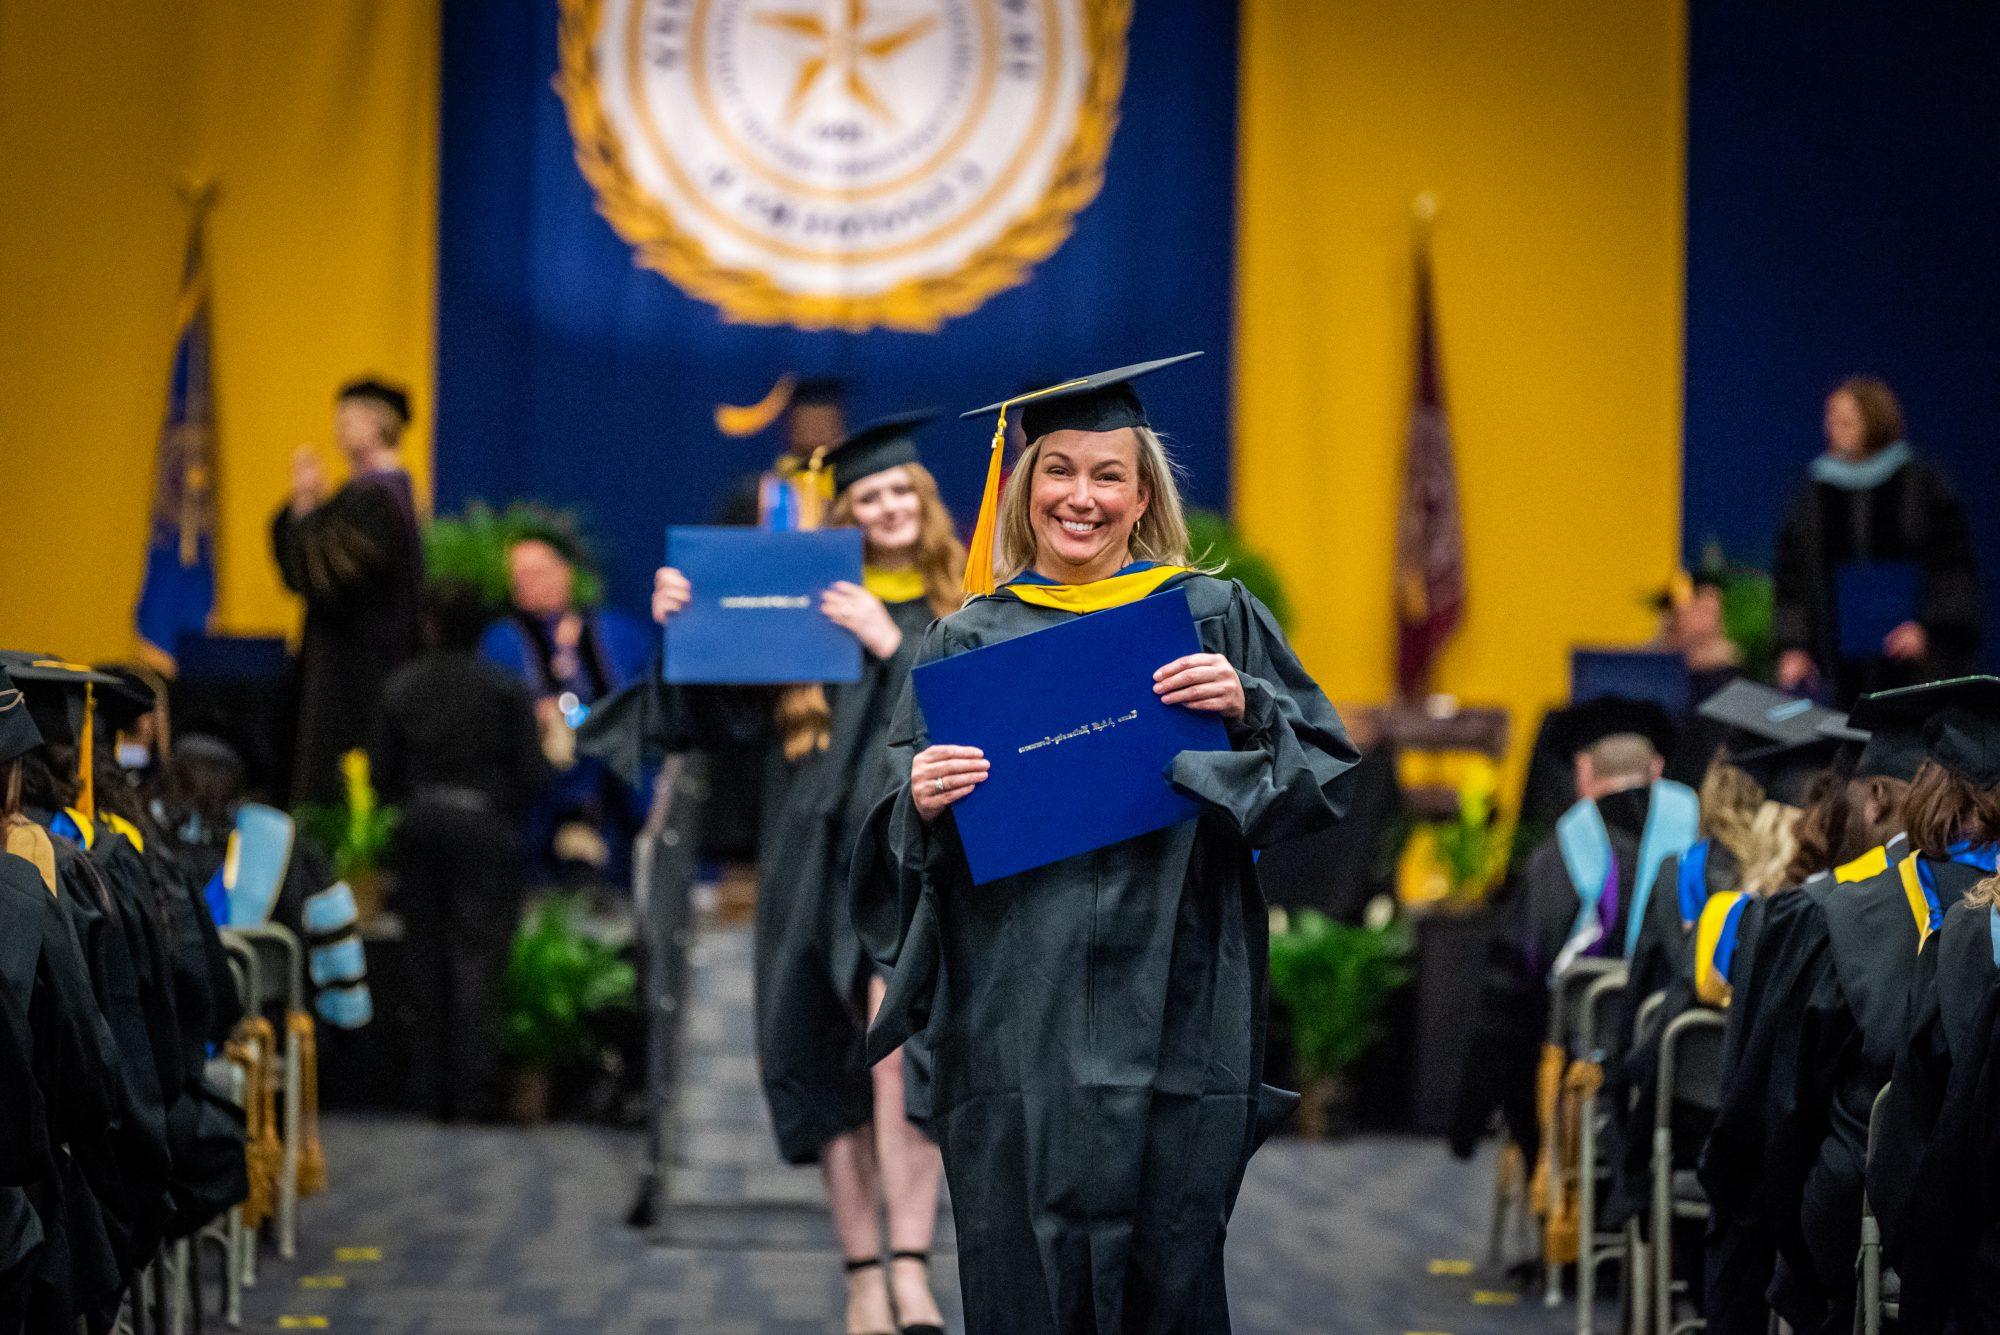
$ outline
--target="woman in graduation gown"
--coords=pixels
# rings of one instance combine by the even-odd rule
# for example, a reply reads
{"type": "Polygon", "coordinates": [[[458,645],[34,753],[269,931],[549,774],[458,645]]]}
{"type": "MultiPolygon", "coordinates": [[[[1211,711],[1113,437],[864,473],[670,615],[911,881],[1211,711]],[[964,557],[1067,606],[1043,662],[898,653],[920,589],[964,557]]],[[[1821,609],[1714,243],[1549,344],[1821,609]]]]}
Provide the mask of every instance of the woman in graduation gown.
{"type": "MultiPolygon", "coordinates": [[[[926,1273],[942,1172],[936,1148],[911,1119],[924,1115],[922,1088],[906,1088],[900,1054],[871,1071],[861,1058],[867,1018],[884,985],[865,961],[852,924],[847,869],[859,827],[876,800],[896,783],[885,743],[891,716],[926,628],[958,604],[965,557],[935,483],[918,460],[913,433],[934,415],[926,412],[889,417],[860,428],[821,460],[835,491],[826,523],[860,528],[864,545],[864,585],[837,584],[822,599],[822,613],[854,635],[863,648],[862,676],[856,682],[751,693],[751,705],[773,720],[777,735],[764,795],[755,930],[756,1036],[760,1073],[780,1153],[789,1164],[821,1164],[849,1272],[849,1331],[887,1331],[891,1295],[904,1332],[942,1329],[926,1273]],[[880,1213],[886,1208],[891,1256],[890,1286],[882,1285],[880,1213]]],[[[664,622],[686,605],[691,591],[684,575],[667,568],[656,576],[655,614],[664,622]]]]}
{"type": "Polygon", "coordinates": [[[1721,1098],[1696,1171],[1712,1208],[1705,1243],[1704,1316],[1718,1335],[1764,1335],[1779,1234],[1791,1228],[1774,1207],[1769,1184],[1789,1148],[1769,1137],[1787,1114],[1770,1077],[1775,1066],[1789,1068],[1815,967],[1825,951],[1824,898],[1836,884],[1862,880],[1899,858],[1908,845],[1899,834],[1901,800],[1921,758],[1921,743],[1899,729],[1876,732],[1849,775],[1832,770],[1815,781],[1797,828],[1798,850],[1786,872],[1784,887],[1768,896],[1748,898],[1734,915],[1733,948],[1721,973],[1729,999],[1725,1015],[1721,1098]]]}
{"type": "Polygon", "coordinates": [[[1798,1330],[1845,1329],[1854,1311],[1853,1269],[1859,1236],[1868,1122],[1873,1103],[1905,1045],[1919,947],[1941,922],[1943,911],[1992,871],[2000,827],[2000,797],[1985,787],[1978,741],[2000,716],[2000,678],[1964,678],[1864,696],[1852,718],[1862,728],[1890,721],[1921,728],[1928,756],[1906,795],[1902,814],[1913,855],[1858,883],[1837,887],[1819,898],[1825,947],[1800,977],[1810,984],[1793,1047],[1770,1070],[1782,1114],[1772,1134],[1795,1149],[1766,1183],[1777,1209],[1797,1220],[1778,1240],[1785,1278],[1774,1298],[1779,1310],[1798,1330]]]}
{"type": "Polygon", "coordinates": [[[920,666],[1162,591],[1185,592],[1204,651],[1158,667],[1153,690],[1166,705],[1209,712],[1227,724],[1229,749],[1180,753],[1164,777],[1203,805],[1198,819],[977,887],[971,885],[950,810],[983,780],[988,762],[974,749],[929,736],[912,694],[905,694],[890,732],[903,782],[874,811],[855,858],[856,923],[878,964],[892,972],[888,995],[868,1042],[875,1058],[921,1030],[934,1057],[933,1116],[952,1190],[967,1327],[971,1335],[1228,1330],[1221,1249],[1248,1156],[1291,1102],[1262,1084],[1268,930],[1252,850],[1326,826],[1341,814],[1336,782],[1358,759],[1332,707],[1299,663],[1268,610],[1238,584],[1190,570],[1186,531],[1170,465],[1129,382],[1154,362],[1063,385],[1025,399],[1026,448],[998,505],[1004,586],[991,589],[999,433],[968,565],[968,588],[988,589],[924,636],[920,666]]]}
{"type": "Polygon", "coordinates": [[[1863,693],[1961,673],[1968,669],[1979,639],[1976,561],[1965,508],[1943,471],[1908,445],[1900,407],[1889,387],[1876,377],[1855,376],[1842,383],[1827,399],[1823,418],[1828,450],[1812,462],[1809,477],[1794,495],[1779,532],[1775,570],[1775,628],[1780,656],[1779,684],[1788,689],[1815,689],[1844,705],[1863,693]],[[1906,563],[1916,568],[1916,606],[1875,651],[1860,659],[1843,656],[1836,614],[1843,567],[1906,563]]]}

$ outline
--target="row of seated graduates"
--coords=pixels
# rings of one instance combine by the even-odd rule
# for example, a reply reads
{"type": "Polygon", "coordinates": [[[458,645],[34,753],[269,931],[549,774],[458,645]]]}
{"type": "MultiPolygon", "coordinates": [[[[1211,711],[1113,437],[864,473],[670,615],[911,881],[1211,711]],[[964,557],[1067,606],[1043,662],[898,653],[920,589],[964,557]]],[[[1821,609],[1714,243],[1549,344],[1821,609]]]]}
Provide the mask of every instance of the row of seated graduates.
{"type": "Polygon", "coordinates": [[[1462,1142],[1496,1102],[1528,1160],[1552,1169],[1539,1132],[1563,1073],[1533,1055],[1547,1020],[1548,979],[1576,956],[1622,957],[1626,969],[1603,1062],[1612,1180],[1594,1227],[1649,1226],[1642,1204],[1650,1190],[1649,1120],[1659,1033],[1691,1005],[1726,1007],[1720,1114],[1676,1145],[1694,1144],[1711,1211],[1703,1263],[1686,1276],[1712,1331],[1765,1331],[1774,1311],[1799,1333],[1852,1328],[1864,1174],[1890,1259],[1902,1274],[1904,1329],[1990,1329],[1966,1307],[1975,1295],[2000,1296],[2000,1209],[1981,1192],[2000,1180],[2000,1093],[1990,1055],[2000,983],[2000,912],[1961,900],[1990,870],[2000,814],[2000,682],[1979,678],[1879,694],[1808,741],[1770,744],[1771,730],[1712,762],[1699,798],[1657,776],[1674,740],[1671,722],[1649,705],[1611,699],[1567,710],[1556,739],[1574,756],[1579,801],[1524,863],[1488,969],[1481,1049],[1494,1079],[1462,1098],[1457,1135],[1462,1142]],[[1867,1159],[1870,1108],[1893,1073],[1901,1076],[1884,1099],[1883,1154],[1867,1159]],[[1660,996],[1643,1033],[1633,1031],[1642,1002],[1660,996]]]}
{"type": "Polygon", "coordinates": [[[6,850],[0,853],[0,1334],[112,1330],[139,1274],[173,1240],[186,1238],[242,1201],[249,1192],[243,1114],[206,1079],[207,1058],[241,1020],[241,1003],[201,887],[154,816],[166,808],[144,799],[116,765],[111,739],[154,706],[144,683],[33,653],[0,650],[0,786],[6,850]]]}

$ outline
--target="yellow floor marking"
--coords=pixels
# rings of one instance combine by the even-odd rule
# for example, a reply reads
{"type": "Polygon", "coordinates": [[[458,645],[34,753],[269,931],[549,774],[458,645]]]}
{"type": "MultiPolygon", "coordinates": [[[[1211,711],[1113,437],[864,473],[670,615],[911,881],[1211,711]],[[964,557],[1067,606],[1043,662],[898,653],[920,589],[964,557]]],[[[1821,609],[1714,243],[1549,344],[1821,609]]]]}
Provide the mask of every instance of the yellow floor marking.
{"type": "Polygon", "coordinates": [[[1474,1267],[1474,1262],[1464,1259],[1433,1259],[1428,1262],[1428,1273],[1434,1275],[1459,1276],[1472,1274],[1474,1267]]]}
{"type": "Polygon", "coordinates": [[[300,1281],[301,1287],[308,1289],[338,1289],[345,1288],[347,1284],[347,1277],[339,1274],[304,1275],[300,1281]]]}
{"type": "Polygon", "coordinates": [[[281,1315],[278,1321],[279,1329],[329,1329],[330,1325],[328,1318],[320,1315],[281,1315]]]}
{"type": "Polygon", "coordinates": [[[1474,1305],[1487,1306],[1507,1306],[1516,1305],[1519,1301],[1519,1295],[1515,1292],[1487,1290],[1474,1290],[1470,1297],[1474,1305]]]}
{"type": "Polygon", "coordinates": [[[342,1263],[365,1262],[378,1262],[382,1260],[382,1249],[378,1247],[347,1246],[335,1248],[335,1260],[342,1263]]]}

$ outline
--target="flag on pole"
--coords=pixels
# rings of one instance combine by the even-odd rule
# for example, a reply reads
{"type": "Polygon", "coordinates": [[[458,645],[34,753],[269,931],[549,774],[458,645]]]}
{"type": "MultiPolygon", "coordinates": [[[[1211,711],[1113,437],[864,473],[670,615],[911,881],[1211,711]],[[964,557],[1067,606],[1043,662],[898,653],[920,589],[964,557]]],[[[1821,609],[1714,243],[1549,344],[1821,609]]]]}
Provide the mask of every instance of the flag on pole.
{"type": "Polygon", "coordinates": [[[1419,247],[1416,276],[1416,350],[1413,397],[1399,513],[1396,574],[1398,627],[1397,687],[1402,698],[1415,699],[1427,693],[1436,659],[1463,619],[1465,596],[1464,542],[1450,428],[1446,411],[1436,333],[1428,244],[1419,247]]]}
{"type": "Polygon", "coordinates": [[[182,634],[206,630],[215,599],[214,502],[215,435],[211,372],[210,285],[204,240],[204,221],[208,198],[205,193],[195,198],[176,309],[176,331],[167,407],[157,446],[156,472],[144,581],[135,613],[140,657],[165,674],[173,674],[175,645],[182,634]]]}

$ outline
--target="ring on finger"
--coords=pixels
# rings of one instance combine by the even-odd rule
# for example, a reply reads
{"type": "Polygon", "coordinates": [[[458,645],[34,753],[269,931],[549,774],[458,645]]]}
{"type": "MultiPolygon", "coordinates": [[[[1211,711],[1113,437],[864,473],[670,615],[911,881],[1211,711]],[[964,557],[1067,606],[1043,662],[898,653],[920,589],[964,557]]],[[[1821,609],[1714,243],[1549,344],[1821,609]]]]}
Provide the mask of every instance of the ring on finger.
{"type": "Polygon", "coordinates": [[[936,777],[933,781],[934,792],[942,796],[946,789],[945,780],[941,777],[936,777]]]}

